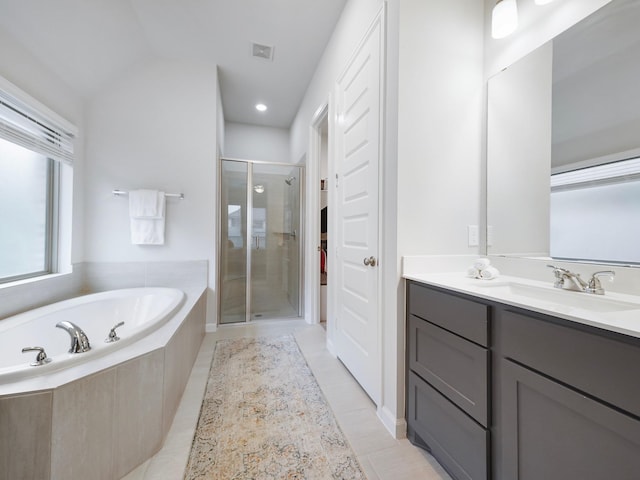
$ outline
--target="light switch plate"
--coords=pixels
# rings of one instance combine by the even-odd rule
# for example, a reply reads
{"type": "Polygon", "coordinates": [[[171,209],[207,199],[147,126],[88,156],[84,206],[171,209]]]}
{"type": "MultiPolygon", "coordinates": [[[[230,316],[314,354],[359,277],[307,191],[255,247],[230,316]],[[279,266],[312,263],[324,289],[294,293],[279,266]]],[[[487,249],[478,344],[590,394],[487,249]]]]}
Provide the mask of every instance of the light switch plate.
{"type": "Polygon", "coordinates": [[[479,246],[479,229],[477,225],[468,225],[468,246],[472,247],[476,246],[479,246]]]}

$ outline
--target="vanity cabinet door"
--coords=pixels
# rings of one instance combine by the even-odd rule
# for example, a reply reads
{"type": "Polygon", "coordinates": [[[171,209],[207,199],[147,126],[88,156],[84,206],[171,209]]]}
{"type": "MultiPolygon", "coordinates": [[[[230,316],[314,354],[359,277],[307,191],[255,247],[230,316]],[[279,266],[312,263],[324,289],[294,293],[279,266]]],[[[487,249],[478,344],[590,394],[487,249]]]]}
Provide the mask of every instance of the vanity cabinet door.
{"type": "Polygon", "coordinates": [[[563,385],[503,358],[501,395],[502,411],[501,418],[502,478],[513,480],[565,480],[569,479],[592,480],[612,479],[621,480],[637,480],[640,476],[640,421],[563,385]]]}
{"type": "Polygon", "coordinates": [[[408,329],[409,327],[409,368],[425,380],[484,426],[488,427],[488,396],[487,392],[488,362],[488,350],[417,317],[410,315],[408,329]]]}
{"type": "Polygon", "coordinates": [[[409,428],[408,432],[409,436],[415,443],[424,445],[453,477],[458,480],[488,480],[488,432],[428,384],[411,371],[408,380],[408,394],[407,411],[409,428]],[[415,438],[416,433],[421,440],[415,438]]]}

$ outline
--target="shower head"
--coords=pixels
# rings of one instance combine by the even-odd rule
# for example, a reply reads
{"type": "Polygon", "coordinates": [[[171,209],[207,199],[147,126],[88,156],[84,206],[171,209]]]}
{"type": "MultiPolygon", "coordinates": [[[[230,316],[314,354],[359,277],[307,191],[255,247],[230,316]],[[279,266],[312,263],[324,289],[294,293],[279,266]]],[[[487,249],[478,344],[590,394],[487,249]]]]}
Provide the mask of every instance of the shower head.
{"type": "Polygon", "coordinates": [[[285,178],[285,183],[290,186],[291,186],[296,177],[292,176],[286,179],[285,178]]]}

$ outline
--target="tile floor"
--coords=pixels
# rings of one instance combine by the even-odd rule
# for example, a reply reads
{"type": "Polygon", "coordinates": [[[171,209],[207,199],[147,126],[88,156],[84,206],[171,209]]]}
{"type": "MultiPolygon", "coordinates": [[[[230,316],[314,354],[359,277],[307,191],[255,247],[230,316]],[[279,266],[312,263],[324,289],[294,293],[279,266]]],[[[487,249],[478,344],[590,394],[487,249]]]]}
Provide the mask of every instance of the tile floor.
{"type": "Polygon", "coordinates": [[[172,426],[162,449],[153,457],[128,475],[122,480],[182,480],[196,424],[216,341],[223,338],[270,335],[293,333],[337,420],[358,458],[369,480],[450,480],[449,476],[429,454],[413,446],[406,439],[396,440],[386,430],[376,416],[375,406],[342,364],[325,349],[325,330],[317,325],[308,325],[301,320],[259,321],[248,325],[220,327],[217,332],[206,334],[172,426]]]}

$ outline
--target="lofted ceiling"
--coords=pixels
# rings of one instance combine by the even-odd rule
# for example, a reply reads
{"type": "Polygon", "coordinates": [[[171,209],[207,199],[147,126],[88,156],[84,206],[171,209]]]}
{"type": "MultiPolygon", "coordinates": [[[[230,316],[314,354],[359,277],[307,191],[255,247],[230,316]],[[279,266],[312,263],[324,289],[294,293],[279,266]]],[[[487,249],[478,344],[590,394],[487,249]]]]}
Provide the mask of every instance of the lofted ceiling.
{"type": "Polygon", "coordinates": [[[208,62],[218,66],[223,104],[226,121],[286,128],[290,126],[319,60],[347,0],[15,0],[0,0],[0,28],[15,39],[84,98],[90,98],[137,63],[154,57],[208,62]],[[274,46],[273,60],[252,57],[252,43],[274,46]],[[253,106],[259,102],[269,105],[269,110],[261,115],[253,106]]]}

